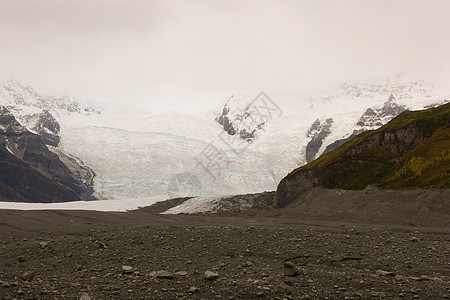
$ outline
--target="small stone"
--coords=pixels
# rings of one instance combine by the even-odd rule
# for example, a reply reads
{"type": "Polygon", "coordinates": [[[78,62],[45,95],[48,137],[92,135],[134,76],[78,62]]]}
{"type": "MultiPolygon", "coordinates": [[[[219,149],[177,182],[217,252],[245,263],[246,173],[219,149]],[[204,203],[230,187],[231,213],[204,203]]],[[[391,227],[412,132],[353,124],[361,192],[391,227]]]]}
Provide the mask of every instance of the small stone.
{"type": "Polygon", "coordinates": [[[289,276],[295,276],[299,274],[298,268],[297,267],[294,263],[290,262],[285,262],[284,265],[284,275],[289,276]]]}
{"type": "Polygon", "coordinates": [[[438,277],[433,277],[426,275],[421,275],[420,278],[421,280],[426,281],[435,281],[442,282],[442,279],[438,277]]]}
{"type": "Polygon", "coordinates": [[[7,288],[11,287],[11,284],[7,282],[1,281],[0,280],[0,284],[3,288],[7,288]]]}
{"type": "Polygon", "coordinates": [[[377,270],[376,273],[379,276],[395,276],[396,274],[392,272],[381,270],[377,270]]]}
{"type": "Polygon", "coordinates": [[[418,238],[414,236],[414,237],[411,238],[411,242],[419,242],[419,239],[418,238]]]}
{"type": "Polygon", "coordinates": [[[88,293],[83,292],[80,297],[79,300],[91,300],[91,298],[88,293]]]}
{"type": "Polygon", "coordinates": [[[189,274],[185,271],[179,271],[174,274],[177,276],[186,276],[189,274]]]}
{"type": "Polygon", "coordinates": [[[39,245],[41,249],[43,249],[47,247],[48,246],[48,242],[41,241],[40,243],[39,241],[39,245]]]}
{"type": "Polygon", "coordinates": [[[278,286],[278,291],[283,294],[288,295],[290,295],[292,293],[292,289],[286,284],[283,283],[278,286]]]}
{"type": "Polygon", "coordinates": [[[199,288],[198,288],[194,286],[189,289],[189,293],[194,294],[194,293],[198,293],[199,292],[199,288]]]}
{"type": "Polygon", "coordinates": [[[250,267],[254,264],[252,262],[248,261],[246,261],[243,266],[246,267],[250,267]]]}
{"type": "Polygon", "coordinates": [[[107,248],[105,244],[103,242],[99,241],[98,240],[98,245],[97,243],[98,249],[103,249],[107,248]]]}
{"type": "Polygon", "coordinates": [[[34,273],[30,271],[27,271],[23,273],[21,277],[22,279],[26,281],[30,281],[33,280],[34,276],[34,273]]]}
{"type": "Polygon", "coordinates": [[[125,274],[132,274],[134,271],[133,267],[127,265],[123,265],[122,268],[122,272],[125,274]]]}
{"type": "Polygon", "coordinates": [[[397,275],[396,274],[394,278],[396,279],[394,280],[401,281],[403,280],[403,276],[398,274],[397,275]]]}
{"type": "Polygon", "coordinates": [[[19,290],[15,293],[17,293],[17,295],[22,295],[25,293],[21,290],[19,290]]]}
{"type": "Polygon", "coordinates": [[[372,291],[371,294],[372,297],[376,297],[385,298],[385,296],[386,296],[384,292],[380,292],[372,291]]]}
{"type": "Polygon", "coordinates": [[[18,256],[18,262],[25,262],[26,260],[24,256],[18,256]]]}
{"type": "Polygon", "coordinates": [[[173,274],[168,271],[164,270],[160,270],[156,272],[156,277],[159,278],[167,279],[171,279],[173,278],[173,274]]]}
{"type": "Polygon", "coordinates": [[[257,294],[257,297],[264,297],[265,293],[264,295],[264,292],[260,291],[261,292],[257,292],[256,296],[257,294]]]}
{"type": "Polygon", "coordinates": [[[206,270],[208,271],[205,271],[204,276],[204,278],[207,280],[211,280],[209,281],[215,280],[219,278],[219,274],[211,271],[206,270]]]}

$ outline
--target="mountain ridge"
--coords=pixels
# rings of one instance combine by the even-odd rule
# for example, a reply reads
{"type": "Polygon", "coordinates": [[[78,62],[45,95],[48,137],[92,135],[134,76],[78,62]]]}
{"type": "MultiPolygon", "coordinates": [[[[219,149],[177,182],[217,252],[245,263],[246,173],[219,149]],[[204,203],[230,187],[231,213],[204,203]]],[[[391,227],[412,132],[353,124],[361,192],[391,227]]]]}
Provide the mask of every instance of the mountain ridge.
{"type": "Polygon", "coordinates": [[[378,81],[373,83],[344,84],[309,93],[295,94],[266,94],[264,101],[256,100],[257,96],[236,94],[215,110],[199,114],[173,113],[157,113],[141,108],[136,108],[128,102],[102,105],[99,109],[75,98],[43,95],[25,85],[14,82],[7,82],[0,86],[0,103],[8,107],[20,122],[32,132],[39,134],[50,150],[64,160],[62,153],[73,155],[93,172],[84,172],[81,163],[79,169],[84,180],[96,174],[93,182],[96,196],[103,199],[147,198],[149,194],[168,197],[168,183],[179,174],[187,172],[197,177],[202,184],[202,195],[209,195],[254,193],[275,189],[280,180],[291,170],[306,163],[306,152],[310,160],[316,158],[331,144],[339,139],[346,138],[358,127],[356,123],[368,108],[375,110],[382,107],[392,93],[399,104],[413,109],[442,102],[447,93],[436,89],[432,85],[419,81],[398,82],[394,81],[378,81]],[[308,136],[308,131],[317,118],[326,127],[320,137],[316,139],[313,134],[308,136]],[[220,117],[224,115],[224,108],[229,122],[238,134],[230,135],[220,123],[220,117]],[[215,151],[211,157],[225,157],[226,161],[207,160],[206,149],[215,151]],[[332,119],[333,123],[327,124],[326,119],[332,119]],[[209,170],[208,166],[214,166],[216,170],[209,170]],[[41,120],[39,127],[36,120],[41,120]]]}
{"type": "Polygon", "coordinates": [[[367,131],[358,135],[348,142],[308,164],[294,170],[279,183],[274,201],[274,207],[284,207],[290,204],[315,187],[321,187],[335,189],[363,189],[369,185],[373,185],[384,188],[406,188],[419,187],[450,188],[450,121],[450,102],[438,107],[420,111],[404,111],[385,125],[376,130],[367,131]],[[435,168],[441,171],[432,173],[435,168]]]}
{"type": "Polygon", "coordinates": [[[82,199],[90,200],[93,192],[91,182],[87,181],[83,182],[61,161],[57,155],[50,151],[40,136],[31,132],[19,123],[6,107],[0,105],[0,148],[2,152],[0,160],[1,168],[1,178],[0,183],[2,187],[0,193],[3,200],[8,199],[16,201],[35,202],[55,202],[74,201],[82,199]]]}

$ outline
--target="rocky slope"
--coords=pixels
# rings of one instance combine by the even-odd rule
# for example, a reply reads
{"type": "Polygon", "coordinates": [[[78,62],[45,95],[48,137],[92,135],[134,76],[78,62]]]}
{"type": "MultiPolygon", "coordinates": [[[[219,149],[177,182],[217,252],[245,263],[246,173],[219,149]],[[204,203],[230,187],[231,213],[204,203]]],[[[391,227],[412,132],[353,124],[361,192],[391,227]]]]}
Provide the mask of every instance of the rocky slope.
{"type": "Polygon", "coordinates": [[[313,160],[321,147],[325,138],[331,133],[331,127],[334,122],[332,118],[327,118],[323,123],[318,119],[313,123],[308,131],[307,138],[312,138],[309,142],[306,147],[306,161],[309,162],[313,160]]]}
{"type": "Polygon", "coordinates": [[[29,131],[16,120],[6,107],[0,105],[0,144],[1,156],[0,163],[2,166],[1,178],[0,183],[1,187],[0,197],[3,201],[8,200],[30,202],[54,202],[71,201],[83,199],[90,199],[92,194],[92,182],[87,181],[83,182],[60,160],[58,156],[49,150],[41,137],[29,131]]]}
{"type": "Polygon", "coordinates": [[[299,199],[315,187],[322,187],[334,189],[363,189],[369,185],[373,185],[385,188],[411,188],[416,187],[450,188],[450,103],[434,108],[422,111],[407,111],[402,113],[387,124],[376,130],[362,133],[345,144],[310,163],[293,171],[279,183],[274,203],[275,207],[284,207],[299,199]]]}

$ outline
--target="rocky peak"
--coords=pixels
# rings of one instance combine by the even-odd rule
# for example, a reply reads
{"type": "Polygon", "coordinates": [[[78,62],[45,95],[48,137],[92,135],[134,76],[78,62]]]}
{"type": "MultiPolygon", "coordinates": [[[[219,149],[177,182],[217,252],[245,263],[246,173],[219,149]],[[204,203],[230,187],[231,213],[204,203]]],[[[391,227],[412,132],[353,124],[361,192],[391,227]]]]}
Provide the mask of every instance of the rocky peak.
{"type": "Polygon", "coordinates": [[[360,118],[357,124],[359,128],[357,128],[358,131],[362,131],[375,129],[387,123],[393,118],[402,112],[406,110],[406,106],[401,105],[397,104],[396,99],[392,93],[388,99],[381,108],[376,109],[372,108],[368,108],[363,114],[360,118]]]}
{"type": "Polygon", "coordinates": [[[230,135],[238,135],[240,139],[245,141],[250,142],[256,137],[256,133],[263,128],[266,122],[259,117],[255,116],[260,114],[253,109],[255,108],[248,105],[242,110],[232,111],[229,105],[229,101],[233,98],[231,97],[224,106],[221,113],[216,116],[215,121],[221,125],[222,125],[225,132],[230,135]]]}
{"type": "Polygon", "coordinates": [[[32,129],[40,136],[45,144],[51,146],[57,147],[59,143],[60,139],[59,135],[60,129],[60,125],[50,112],[48,110],[44,110],[43,112],[38,115],[38,118],[35,124],[36,124],[32,129]]]}
{"type": "Polygon", "coordinates": [[[2,134],[8,136],[14,135],[18,135],[28,130],[18,122],[10,111],[4,106],[0,106],[0,134],[2,134]]]}
{"type": "Polygon", "coordinates": [[[236,132],[235,128],[234,128],[229,116],[228,115],[230,111],[230,109],[228,106],[228,101],[224,106],[221,114],[218,114],[215,119],[216,122],[223,126],[224,131],[225,131],[230,135],[234,135],[237,133],[236,132]]]}
{"type": "Polygon", "coordinates": [[[81,113],[87,115],[95,113],[99,115],[100,111],[91,105],[83,105],[76,99],[66,96],[60,96],[44,95],[39,93],[30,86],[25,86],[14,80],[8,80],[0,86],[0,103],[9,107],[16,115],[20,119],[21,119],[17,113],[21,112],[23,107],[35,108],[34,111],[37,109],[44,111],[49,111],[57,115],[62,114],[81,113]]]}
{"type": "Polygon", "coordinates": [[[396,98],[391,94],[388,100],[384,103],[380,113],[382,118],[390,117],[394,117],[399,114],[405,110],[406,110],[406,106],[398,105],[396,101],[396,98]]]}
{"type": "Polygon", "coordinates": [[[16,117],[18,121],[30,131],[39,134],[46,145],[58,147],[60,140],[59,134],[60,130],[60,125],[57,119],[65,115],[74,114],[81,114],[88,115],[101,113],[96,108],[89,105],[83,105],[76,99],[65,96],[52,96],[40,94],[30,86],[25,86],[14,80],[9,80],[0,85],[0,105],[4,105],[16,117]]]}

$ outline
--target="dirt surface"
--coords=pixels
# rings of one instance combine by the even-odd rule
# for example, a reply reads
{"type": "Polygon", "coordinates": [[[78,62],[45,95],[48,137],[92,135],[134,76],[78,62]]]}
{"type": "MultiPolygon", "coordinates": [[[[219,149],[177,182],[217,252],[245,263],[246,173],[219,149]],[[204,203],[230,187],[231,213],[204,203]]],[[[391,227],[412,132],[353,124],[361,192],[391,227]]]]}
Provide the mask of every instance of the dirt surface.
{"type": "Polygon", "coordinates": [[[214,211],[214,215],[227,216],[260,217],[296,219],[314,221],[344,222],[364,224],[392,225],[416,227],[433,227],[450,228],[450,189],[444,190],[428,190],[424,189],[404,190],[384,190],[371,187],[362,190],[346,190],[314,188],[300,198],[290,206],[280,209],[273,209],[272,203],[275,196],[275,192],[242,195],[221,199],[217,203],[214,211]]]}
{"type": "Polygon", "coordinates": [[[356,224],[331,221],[306,221],[298,219],[155,215],[145,210],[124,213],[112,213],[85,211],[0,211],[0,262],[0,299],[307,299],[442,299],[450,297],[450,227],[411,227],[369,224],[356,224]],[[292,262],[296,267],[286,267],[287,274],[297,268],[295,277],[285,275],[284,262],[292,262]],[[205,271],[211,271],[209,280],[205,278],[205,271]]]}

